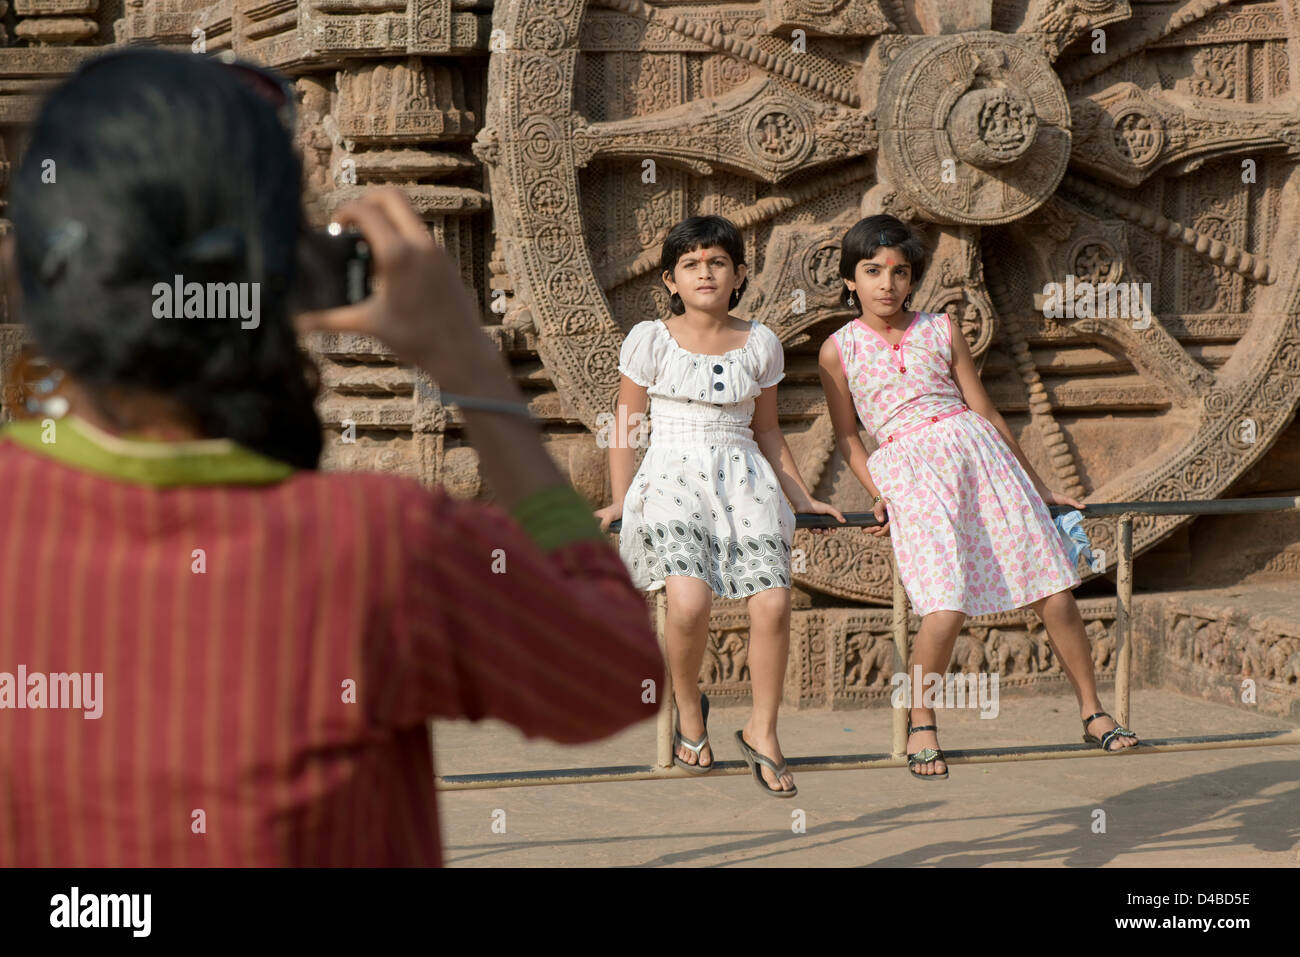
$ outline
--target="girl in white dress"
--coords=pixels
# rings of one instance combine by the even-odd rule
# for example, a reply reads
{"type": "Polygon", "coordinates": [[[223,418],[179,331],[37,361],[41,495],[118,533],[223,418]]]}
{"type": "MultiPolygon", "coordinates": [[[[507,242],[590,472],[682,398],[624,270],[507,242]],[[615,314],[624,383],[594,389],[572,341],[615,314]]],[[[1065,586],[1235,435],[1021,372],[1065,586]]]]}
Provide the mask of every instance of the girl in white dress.
{"type": "Polygon", "coordinates": [[[620,550],[634,583],[647,590],[667,589],[665,636],[679,718],[675,763],[697,774],[711,769],[714,757],[707,740],[707,700],[698,690],[713,593],[725,598],[746,597],[751,620],[748,665],[753,685],[753,713],[736,741],[760,788],[776,797],[793,797],[797,792],[778,743],[776,728],[788,653],[790,618],[790,557],[796,511],[844,518],[834,507],[810,497],[778,424],[776,385],[784,376],[783,351],[778,337],[763,324],[730,317],[747,283],[742,236],[734,224],[719,216],[698,216],[677,224],[665,238],[661,260],[662,278],[671,295],[672,320],[642,321],[629,332],[620,354],[619,423],[636,423],[651,402],[649,446],[635,476],[633,447],[642,442],[642,430],[616,429],[609,442],[613,504],[594,513],[604,528],[621,517],[620,550]]]}

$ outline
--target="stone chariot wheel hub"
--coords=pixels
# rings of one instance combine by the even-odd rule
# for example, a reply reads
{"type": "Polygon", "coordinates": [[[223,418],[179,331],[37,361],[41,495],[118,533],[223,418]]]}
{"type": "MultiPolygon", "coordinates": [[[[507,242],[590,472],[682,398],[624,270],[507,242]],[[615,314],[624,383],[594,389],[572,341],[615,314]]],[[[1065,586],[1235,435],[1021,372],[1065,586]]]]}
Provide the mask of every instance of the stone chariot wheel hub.
{"type": "Polygon", "coordinates": [[[992,225],[1014,221],[1034,211],[1053,195],[1069,163],[1071,142],[1069,105],[1066,94],[1049,62],[1032,45],[1012,36],[979,32],[958,37],[939,37],[914,44],[889,64],[880,91],[880,153],[893,185],[937,223],[992,225]]]}

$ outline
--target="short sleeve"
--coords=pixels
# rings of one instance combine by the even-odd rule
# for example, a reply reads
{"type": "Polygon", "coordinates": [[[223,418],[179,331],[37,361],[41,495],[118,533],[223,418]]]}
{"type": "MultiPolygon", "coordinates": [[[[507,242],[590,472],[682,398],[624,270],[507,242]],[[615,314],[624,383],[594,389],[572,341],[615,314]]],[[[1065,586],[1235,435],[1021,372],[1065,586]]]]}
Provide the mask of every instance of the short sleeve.
{"type": "Polygon", "coordinates": [[[655,323],[651,321],[644,321],[634,326],[625,339],[620,352],[618,371],[640,386],[649,387],[658,379],[658,351],[655,346],[656,334],[655,323]]]}
{"type": "Polygon", "coordinates": [[[784,378],[784,349],[778,336],[769,327],[759,324],[754,333],[761,335],[759,354],[759,366],[756,381],[760,388],[765,389],[777,384],[784,378]]]}

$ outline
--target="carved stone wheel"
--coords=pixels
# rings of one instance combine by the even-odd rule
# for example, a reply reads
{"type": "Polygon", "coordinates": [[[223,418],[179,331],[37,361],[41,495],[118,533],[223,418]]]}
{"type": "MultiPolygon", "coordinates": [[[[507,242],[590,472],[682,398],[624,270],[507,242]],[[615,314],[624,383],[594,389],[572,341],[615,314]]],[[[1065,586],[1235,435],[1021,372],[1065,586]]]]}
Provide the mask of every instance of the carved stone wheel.
{"type": "MultiPolygon", "coordinates": [[[[671,224],[694,213],[723,213],[743,227],[753,282],[735,314],[767,323],[787,346],[787,377],[780,387],[782,423],[806,482],[843,509],[866,509],[866,495],[836,452],[816,371],[816,348],[852,315],[838,306],[838,238],[860,216],[886,210],[925,228],[934,254],[913,303],[959,317],[988,390],[1049,486],[1090,501],[1206,499],[1220,496],[1267,451],[1300,402],[1300,261],[1294,159],[1300,139],[1286,44],[1300,37],[1291,4],[1098,0],[970,0],[961,4],[868,0],[783,0],[715,5],[608,0],[497,0],[486,124],[474,149],[489,168],[497,231],[519,303],[538,329],[541,354],[564,398],[589,428],[615,404],[619,345],[635,322],[668,314],[656,267],[661,242],[671,224]],[[1112,299],[1100,314],[1046,315],[1052,283],[1150,283],[1150,315],[1131,315],[1112,299]]],[[[808,557],[800,585],[845,599],[889,601],[891,544],[853,531],[817,538],[800,531],[796,543],[808,557]]],[[[1152,546],[1188,518],[1139,516],[1134,523],[1135,551],[1152,546]]],[[[1113,521],[1089,520],[1087,532],[1114,565],[1113,521]]]]}

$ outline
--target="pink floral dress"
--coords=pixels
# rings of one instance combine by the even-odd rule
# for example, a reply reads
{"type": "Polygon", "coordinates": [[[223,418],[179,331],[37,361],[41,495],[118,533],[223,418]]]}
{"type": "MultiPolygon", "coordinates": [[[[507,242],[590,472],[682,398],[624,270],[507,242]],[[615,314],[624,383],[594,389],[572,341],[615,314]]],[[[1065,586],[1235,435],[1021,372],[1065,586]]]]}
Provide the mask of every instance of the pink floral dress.
{"type": "Polygon", "coordinates": [[[955,610],[974,616],[1015,609],[1081,582],[1048,509],[1022,466],[990,421],[967,407],[951,373],[953,324],[946,314],[916,313],[898,346],[857,318],[833,334],[860,421],[879,445],[867,460],[869,473],[885,498],[900,575],[913,608],[921,616],[937,610],[955,610]]]}

